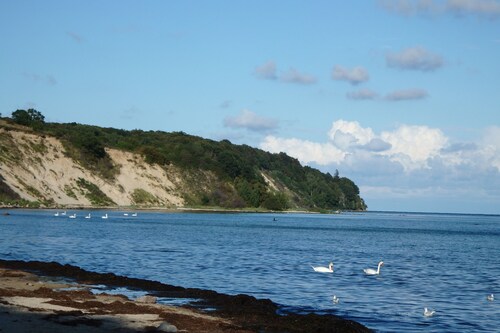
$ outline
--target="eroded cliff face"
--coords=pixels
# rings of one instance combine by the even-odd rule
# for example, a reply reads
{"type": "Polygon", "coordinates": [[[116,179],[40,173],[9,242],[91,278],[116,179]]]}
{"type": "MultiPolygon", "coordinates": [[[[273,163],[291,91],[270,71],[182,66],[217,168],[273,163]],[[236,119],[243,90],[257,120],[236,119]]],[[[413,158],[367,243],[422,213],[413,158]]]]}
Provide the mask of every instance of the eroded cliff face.
{"type": "Polygon", "coordinates": [[[146,163],[141,155],[107,148],[107,152],[118,171],[113,180],[104,179],[98,175],[84,168],[66,154],[64,146],[58,139],[51,137],[46,137],[24,131],[8,130],[0,127],[0,174],[4,182],[23,199],[40,202],[45,205],[62,206],[123,206],[142,205],[152,207],[182,207],[185,202],[183,198],[186,192],[186,185],[182,171],[173,166],[163,167],[146,163]]]}

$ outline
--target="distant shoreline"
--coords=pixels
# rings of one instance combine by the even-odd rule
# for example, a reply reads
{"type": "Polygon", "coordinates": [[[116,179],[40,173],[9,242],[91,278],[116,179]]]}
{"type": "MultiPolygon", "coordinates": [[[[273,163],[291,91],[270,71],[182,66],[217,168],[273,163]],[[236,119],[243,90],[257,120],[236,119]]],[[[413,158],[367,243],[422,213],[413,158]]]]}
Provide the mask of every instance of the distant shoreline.
{"type": "Polygon", "coordinates": [[[69,210],[80,211],[84,210],[93,211],[103,211],[107,210],[112,211],[119,211],[130,212],[134,211],[139,212],[163,212],[167,213],[184,212],[207,213],[250,213],[283,214],[338,214],[342,211],[323,212],[303,210],[293,210],[273,211],[267,210],[246,208],[240,209],[211,208],[189,207],[166,208],[156,207],[139,207],[141,208],[127,206],[121,207],[104,207],[82,206],[47,207],[42,207],[38,208],[0,205],[0,210],[5,210],[9,209],[18,210],[39,210],[62,211],[71,211],[69,210]]]}
{"type": "Polygon", "coordinates": [[[247,208],[241,209],[235,209],[191,207],[178,207],[174,208],[158,207],[132,207],[128,206],[118,207],[114,206],[106,207],[82,206],[48,207],[39,207],[41,208],[0,205],[0,212],[10,209],[15,210],[33,210],[62,211],[81,211],[85,210],[92,211],[103,211],[107,210],[112,211],[135,212],[184,213],[239,213],[272,214],[319,214],[336,215],[344,213],[392,214],[433,215],[446,215],[469,216],[490,216],[495,217],[500,216],[500,213],[467,213],[455,212],[403,211],[396,211],[390,210],[386,211],[370,210],[340,210],[327,212],[327,211],[292,210],[274,211],[247,208]]]}

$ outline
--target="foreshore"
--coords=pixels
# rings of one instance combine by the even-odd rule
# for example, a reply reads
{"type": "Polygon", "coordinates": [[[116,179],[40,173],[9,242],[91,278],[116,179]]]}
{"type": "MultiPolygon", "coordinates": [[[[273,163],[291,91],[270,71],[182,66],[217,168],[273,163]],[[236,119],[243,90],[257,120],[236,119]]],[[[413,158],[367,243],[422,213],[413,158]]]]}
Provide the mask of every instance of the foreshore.
{"type": "Polygon", "coordinates": [[[48,332],[87,332],[91,333],[112,332],[224,332],[228,333],[271,332],[317,332],[360,333],[372,331],[358,323],[332,315],[306,314],[292,314],[282,315],[278,314],[278,306],[268,299],[259,299],[246,295],[225,295],[214,291],[173,286],[158,282],[121,276],[110,273],[99,273],[87,271],[78,267],[51,262],[0,260],[0,333],[29,332],[37,333],[48,332]],[[98,294],[90,291],[95,284],[143,291],[148,296],[132,299],[122,295],[98,294]],[[157,298],[193,299],[189,305],[177,306],[158,304],[157,298]]]}
{"type": "MultiPolygon", "coordinates": [[[[253,208],[232,209],[219,207],[142,207],[120,206],[108,206],[110,207],[98,206],[68,205],[62,206],[30,207],[13,206],[0,204],[0,212],[4,212],[1,214],[8,214],[8,210],[38,210],[61,211],[80,211],[84,210],[89,211],[101,211],[140,212],[178,213],[186,212],[184,213],[268,213],[293,214],[297,213],[304,214],[318,214],[318,211],[295,209],[276,211],[253,208]]],[[[337,214],[341,211],[333,211],[332,214],[337,214]]]]}

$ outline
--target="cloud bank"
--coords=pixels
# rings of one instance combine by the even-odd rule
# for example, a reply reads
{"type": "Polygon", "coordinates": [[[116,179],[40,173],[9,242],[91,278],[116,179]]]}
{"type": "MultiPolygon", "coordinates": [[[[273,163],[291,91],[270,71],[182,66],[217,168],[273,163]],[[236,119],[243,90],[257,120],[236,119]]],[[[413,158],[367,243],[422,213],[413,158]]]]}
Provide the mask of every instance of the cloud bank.
{"type": "Polygon", "coordinates": [[[482,137],[475,142],[454,142],[439,129],[426,126],[409,125],[403,124],[393,129],[377,133],[355,121],[338,120],[333,122],[324,142],[314,142],[293,138],[285,138],[269,135],[260,143],[260,148],[273,153],[284,152],[298,159],[302,163],[316,167],[323,171],[332,173],[337,169],[343,174],[354,180],[359,186],[369,205],[372,198],[375,202],[381,198],[416,198],[428,200],[434,196],[447,196],[456,200],[465,200],[462,196],[466,191],[469,200],[480,202],[500,202],[500,126],[493,126],[484,130],[482,137]]]}

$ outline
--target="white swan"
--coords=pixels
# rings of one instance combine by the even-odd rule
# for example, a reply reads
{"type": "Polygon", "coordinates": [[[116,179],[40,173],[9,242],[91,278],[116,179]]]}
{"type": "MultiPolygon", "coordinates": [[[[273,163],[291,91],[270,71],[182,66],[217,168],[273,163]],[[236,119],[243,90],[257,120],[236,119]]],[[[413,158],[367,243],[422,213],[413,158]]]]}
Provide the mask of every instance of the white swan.
{"type": "Polygon", "coordinates": [[[316,266],[318,267],[311,266],[315,272],[328,273],[333,273],[333,264],[334,263],[330,262],[328,267],[316,266]]]}
{"type": "Polygon", "coordinates": [[[69,215],[69,218],[74,219],[76,218],[76,212],[75,214],[69,215]]]}
{"type": "Polygon", "coordinates": [[[133,213],[132,215],[133,217],[137,217],[137,213],[133,213]]]}
{"type": "Polygon", "coordinates": [[[108,214],[106,213],[103,217],[102,215],[102,219],[108,219],[108,214]]]}
{"type": "Polygon", "coordinates": [[[66,215],[66,211],[65,211],[60,214],[64,216],[66,215]]]}
{"type": "Polygon", "coordinates": [[[435,310],[431,310],[426,307],[425,306],[423,315],[426,317],[430,317],[434,315],[435,314],[435,310]]]}
{"type": "Polygon", "coordinates": [[[90,219],[91,217],[91,213],[90,213],[84,217],[87,219],[90,219]]]}
{"type": "Polygon", "coordinates": [[[338,304],[340,300],[335,294],[332,299],[332,301],[334,304],[338,304]]]}
{"type": "Polygon", "coordinates": [[[379,275],[380,273],[380,269],[384,264],[383,260],[378,263],[378,267],[377,270],[371,269],[372,268],[367,268],[363,270],[365,274],[370,275],[379,275]]]}
{"type": "Polygon", "coordinates": [[[59,212],[57,212],[53,215],[57,217],[59,216],[59,212]]]}
{"type": "Polygon", "coordinates": [[[487,298],[488,301],[494,301],[494,294],[490,294],[492,295],[488,295],[487,298]]]}

